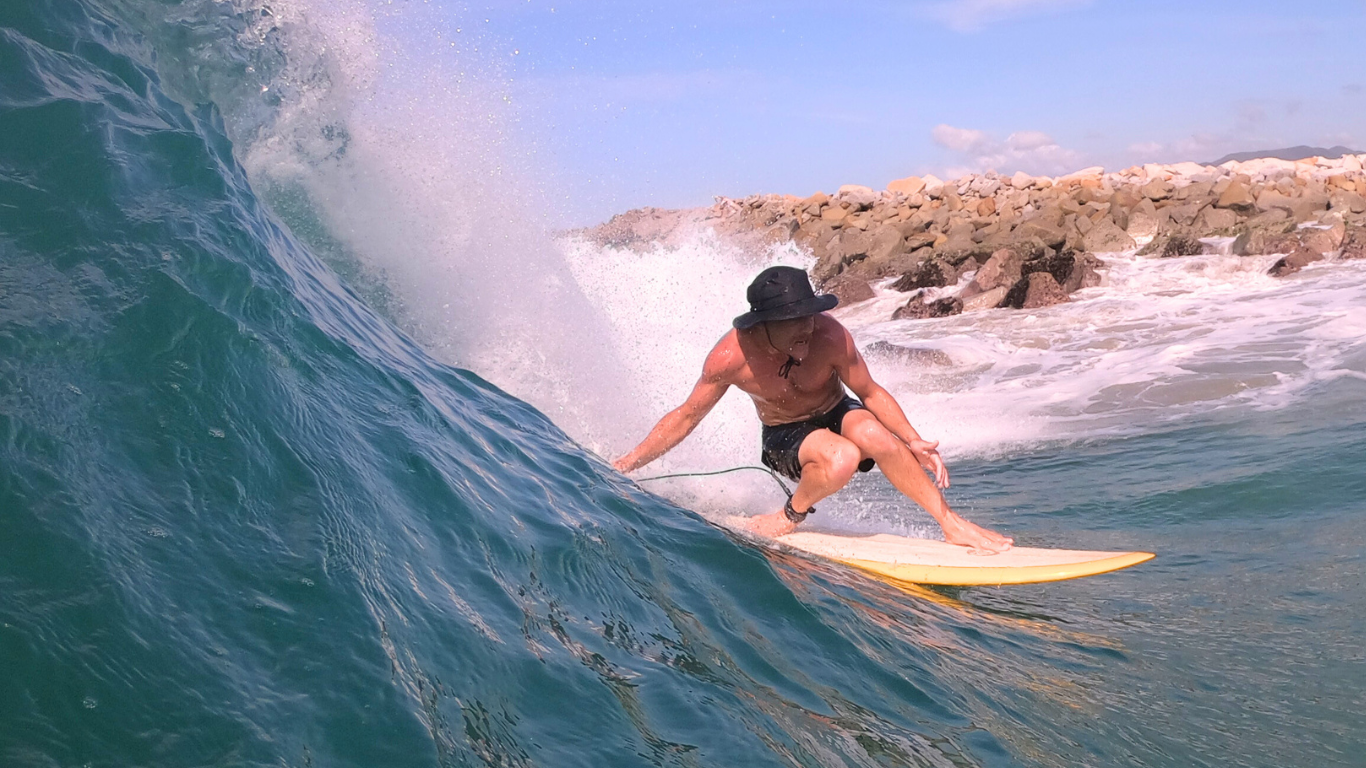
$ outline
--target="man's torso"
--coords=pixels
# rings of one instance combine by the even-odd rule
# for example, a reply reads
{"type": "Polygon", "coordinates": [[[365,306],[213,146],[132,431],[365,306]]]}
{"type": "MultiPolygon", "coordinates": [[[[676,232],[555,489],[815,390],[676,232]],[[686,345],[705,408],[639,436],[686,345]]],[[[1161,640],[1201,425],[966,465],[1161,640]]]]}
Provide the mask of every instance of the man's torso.
{"type": "Polygon", "coordinates": [[[836,320],[819,314],[807,354],[799,363],[791,365],[782,376],[788,356],[767,346],[762,331],[746,336],[737,331],[730,332],[718,346],[734,345],[745,362],[733,370],[728,383],[742,390],[752,398],[763,424],[774,425],[803,421],[828,412],[838,404],[846,394],[839,374],[839,368],[847,354],[844,329],[836,320]]]}

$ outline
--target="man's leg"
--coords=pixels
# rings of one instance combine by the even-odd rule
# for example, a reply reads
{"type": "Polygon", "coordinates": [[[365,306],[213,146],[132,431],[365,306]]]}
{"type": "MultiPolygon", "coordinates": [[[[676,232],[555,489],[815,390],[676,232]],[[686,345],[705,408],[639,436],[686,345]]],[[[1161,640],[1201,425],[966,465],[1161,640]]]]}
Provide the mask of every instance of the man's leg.
{"type": "Polygon", "coordinates": [[[893,486],[922,507],[940,524],[947,542],[993,553],[1007,550],[1014,540],[969,522],[951,510],[942,494],[922,468],[908,447],[881,424],[871,412],[864,409],[856,409],[848,412],[841,423],[841,434],[861,451],[861,456],[874,459],[893,486]]]}
{"type": "MultiPolygon", "coordinates": [[[[820,429],[812,432],[804,438],[799,448],[798,457],[802,467],[801,478],[792,498],[792,507],[799,512],[807,510],[823,499],[844,487],[853,476],[862,457],[861,451],[854,443],[826,429],[820,429]]],[[[750,525],[752,531],[761,535],[773,537],[791,532],[796,526],[787,519],[782,509],[774,513],[753,518],[750,525]]]]}

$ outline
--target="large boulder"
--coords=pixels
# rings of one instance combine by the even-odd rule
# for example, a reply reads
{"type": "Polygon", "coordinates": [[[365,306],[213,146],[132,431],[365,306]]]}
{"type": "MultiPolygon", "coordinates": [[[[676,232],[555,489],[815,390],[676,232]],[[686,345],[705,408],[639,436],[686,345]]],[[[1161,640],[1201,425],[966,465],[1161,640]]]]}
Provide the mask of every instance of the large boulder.
{"type": "Polygon", "coordinates": [[[1201,211],[1196,220],[1195,227],[1198,231],[1211,235],[1227,234],[1237,227],[1240,218],[1234,211],[1222,208],[1208,207],[1201,211]]]}
{"type": "Polygon", "coordinates": [[[957,281],[958,273],[955,267],[940,259],[935,258],[926,260],[902,275],[891,287],[897,291],[906,292],[923,288],[940,287],[946,286],[957,281]]]}
{"type": "Polygon", "coordinates": [[[1287,221],[1279,225],[1251,227],[1236,237],[1231,247],[1233,253],[1240,256],[1248,256],[1291,252],[1299,245],[1293,222],[1287,221]]]}
{"type": "Polygon", "coordinates": [[[1098,270],[1103,267],[1103,262],[1093,254],[1070,251],[1059,254],[1048,254],[1025,263],[1021,268],[1024,276],[1037,272],[1048,272],[1065,293],[1071,293],[1084,288],[1094,287],[1101,284],[1101,277],[1098,270]]]}
{"type": "Polygon", "coordinates": [[[848,270],[857,275],[868,278],[880,278],[903,273],[915,265],[916,261],[910,259],[910,253],[905,240],[897,228],[889,224],[884,224],[867,230],[868,243],[866,257],[850,265],[848,270]]]}
{"type": "Polygon", "coordinates": [[[1343,191],[1333,194],[1330,198],[1330,209],[1334,211],[1357,213],[1366,212],[1366,197],[1353,191],[1343,191]]]}
{"type": "Polygon", "coordinates": [[[1050,248],[1060,248],[1066,243],[1068,233],[1062,224],[1062,215],[1059,209],[1053,208],[1038,212],[1033,216],[1021,222],[1014,230],[1015,240],[1037,239],[1050,248]]]}
{"type": "Polygon", "coordinates": [[[1159,201],[1164,200],[1172,196],[1174,189],[1173,185],[1168,181],[1161,179],[1154,179],[1143,186],[1140,190],[1141,195],[1151,201],[1159,201]]]}
{"type": "Polygon", "coordinates": [[[872,207],[877,201],[878,193],[866,186],[853,184],[840,187],[835,197],[840,200],[847,203],[855,210],[865,210],[872,207]]]}
{"type": "Polygon", "coordinates": [[[1342,244],[1345,233],[1345,227],[1339,222],[1329,226],[1308,227],[1298,230],[1297,235],[1302,246],[1317,253],[1326,254],[1336,251],[1342,244]]]}
{"type": "Polygon", "coordinates": [[[924,180],[916,176],[911,176],[905,178],[892,181],[887,186],[888,191],[899,193],[909,196],[918,194],[925,190],[926,184],[924,180]]]}
{"type": "Polygon", "coordinates": [[[1068,297],[1066,292],[1049,272],[1041,271],[1028,274],[1015,284],[1007,293],[1000,306],[1018,309],[1034,309],[1067,302],[1068,297]]]}
{"type": "Polygon", "coordinates": [[[996,308],[1000,306],[1009,290],[1009,286],[1001,286],[965,299],[963,309],[964,313],[996,308]]]}
{"type": "Polygon", "coordinates": [[[1144,242],[1151,241],[1158,233],[1163,221],[1151,200],[1144,199],[1130,211],[1126,233],[1134,240],[1144,242]]]}
{"type": "Polygon", "coordinates": [[[955,297],[948,297],[927,303],[917,296],[910,299],[907,304],[897,309],[893,315],[893,320],[910,319],[923,319],[949,316],[958,314],[963,311],[964,301],[955,297]]]}
{"type": "Polygon", "coordinates": [[[847,273],[843,273],[823,283],[820,289],[825,293],[835,295],[839,300],[841,305],[848,305],[874,298],[875,293],[867,281],[847,273]]]}
{"type": "MultiPolygon", "coordinates": [[[[1090,226],[1089,230],[1084,234],[1081,242],[1084,249],[1091,252],[1117,252],[1130,250],[1138,247],[1133,238],[1108,218],[1101,218],[1098,222],[1090,226]]],[[[1084,218],[1077,221],[1090,221],[1084,218]]]]}
{"type": "Polygon", "coordinates": [[[816,254],[819,260],[810,273],[817,282],[824,282],[839,274],[850,264],[867,258],[871,238],[864,232],[850,228],[840,230],[823,248],[823,253],[816,254]]]}
{"type": "Polygon", "coordinates": [[[1280,259],[1268,270],[1268,274],[1275,277],[1283,277],[1299,271],[1309,264],[1325,259],[1324,255],[1306,247],[1301,246],[1280,259]]]}
{"type": "Polygon", "coordinates": [[[1006,248],[995,251],[977,271],[973,283],[977,291],[988,292],[999,287],[1009,288],[1023,276],[1022,267],[1026,259],[1023,249],[1006,248]]]}
{"type": "Polygon", "coordinates": [[[1160,255],[1164,258],[1198,255],[1204,253],[1205,248],[1203,243],[1193,235],[1188,233],[1176,233],[1166,238],[1162,246],[1160,255]]]}
{"type": "Polygon", "coordinates": [[[1215,203],[1215,207],[1222,209],[1231,209],[1237,211],[1248,212],[1256,208],[1256,203],[1248,187],[1239,181],[1233,181],[1222,192],[1215,203]]]}
{"type": "Polygon", "coordinates": [[[1366,258],[1366,227],[1354,226],[1346,228],[1341,248],[1340,258],[1350,260],[1366,258]]]}

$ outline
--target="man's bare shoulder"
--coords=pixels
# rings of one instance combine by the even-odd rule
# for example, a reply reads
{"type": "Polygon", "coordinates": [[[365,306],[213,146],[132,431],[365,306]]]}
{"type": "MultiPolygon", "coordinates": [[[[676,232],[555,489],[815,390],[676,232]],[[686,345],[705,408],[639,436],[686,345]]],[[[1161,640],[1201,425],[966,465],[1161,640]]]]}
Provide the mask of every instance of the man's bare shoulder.
{"type": "Polygon", "coordinates": [[[747,364],[735,330],[730,330],[722,337],[708,354],[703,367],[703,376],[714,381],[729,383],[734,380],[747,364]]]}
{"type": "Polygon", "coordinates": [[[857,356],[857,348],[850,333],[839,321],[825,313],[817,315],[816,326],[816,332],[820,339],[823,354],[830,356],[832,362],[850,362],[857,356]]]}

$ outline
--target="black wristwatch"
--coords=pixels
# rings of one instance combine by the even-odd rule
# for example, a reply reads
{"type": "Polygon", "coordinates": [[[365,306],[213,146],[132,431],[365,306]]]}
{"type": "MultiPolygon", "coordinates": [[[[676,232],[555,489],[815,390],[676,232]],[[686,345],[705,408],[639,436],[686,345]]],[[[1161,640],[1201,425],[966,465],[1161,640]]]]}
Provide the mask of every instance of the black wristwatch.
{"type": "Polygon", "coordinates": [[[792,505],[792,501],[789,496],[784,508],[784,513],[787,519],[794,524],[799,524],[803,522],[808,515],[815,512],[814,505],[805,511],[801,512],[796,511],[792,505]]]}

